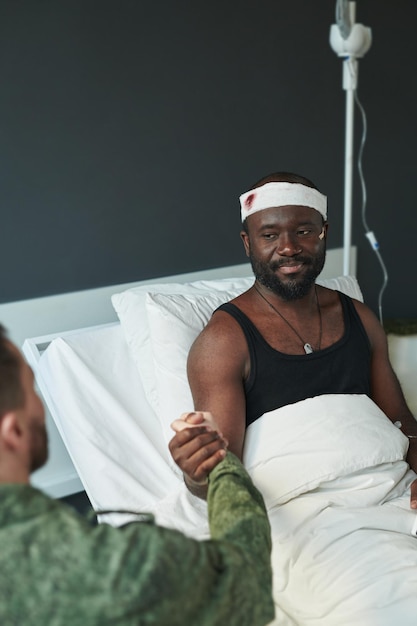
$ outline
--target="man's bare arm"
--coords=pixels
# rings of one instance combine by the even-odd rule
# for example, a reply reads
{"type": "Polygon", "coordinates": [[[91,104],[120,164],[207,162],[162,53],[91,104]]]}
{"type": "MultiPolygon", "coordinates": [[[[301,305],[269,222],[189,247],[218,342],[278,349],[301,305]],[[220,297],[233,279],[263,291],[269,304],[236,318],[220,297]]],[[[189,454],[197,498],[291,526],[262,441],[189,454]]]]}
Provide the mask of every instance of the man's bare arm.
{"type": "MultiPolygon", "coordinates": [[[[244,369],[246,365],[247,350],[245,341],[239,327],[230,316],[224,313],[217,313],[192,346],[188,360],[188,376],[196,410],[210,412],[224,437],[228,442],[228,449],[241,459],[245,432],[245,397],[243,385],[244,369]]],[[[171,454],[185,476],[185,480],[193,494],[203,497],[201,485],[207,478],[212,463],[204,456],[207,452],[202,445],[198,449],[198,441],[193,438],[177,433],[171,441],[169,446],[171,454]]]]}

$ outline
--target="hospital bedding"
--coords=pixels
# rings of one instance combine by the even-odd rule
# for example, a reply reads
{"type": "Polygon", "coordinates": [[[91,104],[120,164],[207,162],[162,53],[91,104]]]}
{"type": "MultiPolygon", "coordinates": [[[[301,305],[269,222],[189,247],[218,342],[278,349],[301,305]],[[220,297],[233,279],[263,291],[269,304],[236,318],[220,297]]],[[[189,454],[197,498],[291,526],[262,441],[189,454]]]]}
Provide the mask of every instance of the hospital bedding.
{"type": "MultiPolygon", "coordinates": [[[[266,414],[248,428],[243,461],[265,497],[273,532],[274,593],[277,605],[277,624],[336,625],[415,625],[417,612],[417,540],[414,536],[416,515],[409,507],[409,484],[414,476],[404,461],[408,441],[366,396],[329,396],[307,400],[266,414]]],[[[183,285],[136,288],[114,296],[112,300],[121,322],[75,332],[54,340],[40,359],[35,375],[94,508],[98,510],[152,511],[159,523],[177,528],[198,539],[208,537],[205,503],[189,494],[166,446],[172,435],[169,424],[182,412],[193,408],[185,373],[186,356],[191,343],[218,305],[249,287],[253,278],[204,282],[183,285]]],[[[354,278],[343,277],[322,282],[362,299],[360,290],[354,278]]],[[[126,513],[103,514],[100,519],[116,525],[126,522],[126,513]]]]}

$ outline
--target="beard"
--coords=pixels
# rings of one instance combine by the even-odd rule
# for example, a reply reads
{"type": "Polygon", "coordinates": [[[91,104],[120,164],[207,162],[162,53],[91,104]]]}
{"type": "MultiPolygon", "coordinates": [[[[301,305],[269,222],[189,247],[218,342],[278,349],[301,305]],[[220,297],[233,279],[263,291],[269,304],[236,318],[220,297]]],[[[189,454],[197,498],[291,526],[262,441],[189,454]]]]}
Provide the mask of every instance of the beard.
{"type": "Polygon", "coordinates": [[[308,258],[300,256],[296,257],[296,260],[303,263],[307,270],[301,279],[290,279],[284,282],[277,277],[275,271],[284,263],[280,262],[274,262],[269,264],[256,259],[250,252],[249,257],[254,274],[258,282],[270,290],[282,299],[286,301],[292,301],[300,299],[307,295],[315,283],[317,277],[323,269],[326,256],[326,251],[324,247],[314,258],[308,258]]]}
{"type": "Polygon", "coordinates": [[[31,462],[30,471],[31,473],[42,467],[46,463],[48,456],[48,438],[45,425],[33,424],[31,427],[31,462]]]}

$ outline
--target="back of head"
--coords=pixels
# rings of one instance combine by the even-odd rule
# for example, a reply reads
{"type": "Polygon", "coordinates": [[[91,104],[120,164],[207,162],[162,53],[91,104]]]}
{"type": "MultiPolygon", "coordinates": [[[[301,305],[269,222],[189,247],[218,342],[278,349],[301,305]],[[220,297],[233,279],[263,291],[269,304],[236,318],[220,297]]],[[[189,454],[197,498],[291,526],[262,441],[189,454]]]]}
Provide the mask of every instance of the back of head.
{"type": "Polygon", "coordinates": [[[13,344],[8,340],[6,331],[4,327],[0,324],[0,419],[9,411],[20,407],[24,405],[24,393],[21,382],[21,365],[17,354],[13,349],[13,344]]]}

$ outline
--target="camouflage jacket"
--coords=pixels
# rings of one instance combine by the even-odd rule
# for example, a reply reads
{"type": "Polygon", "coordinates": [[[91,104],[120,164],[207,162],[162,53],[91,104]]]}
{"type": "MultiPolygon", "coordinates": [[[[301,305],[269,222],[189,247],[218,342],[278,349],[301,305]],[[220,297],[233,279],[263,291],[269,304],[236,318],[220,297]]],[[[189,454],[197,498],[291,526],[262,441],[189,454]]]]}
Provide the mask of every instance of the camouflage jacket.
{"type": "Polygon", "coordinates": [[[134,522],[117,529],[106,524],[92,525],[63,503],[51,499],[29,485],[0,484],[0,626],[103,626],[107,625],[262,626],[272,620],[274,613],[271,588],[270,549],[270,529],[262,498],[235,457],[229,454],[210,474],[208,504],[211,540],[201,542],[188,538],[174,530],[157,527],[151,518],[146,522],[134,522]]]}

